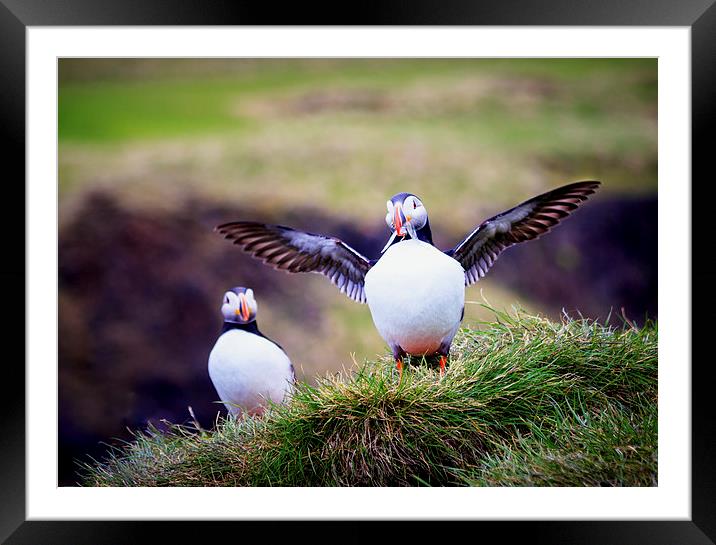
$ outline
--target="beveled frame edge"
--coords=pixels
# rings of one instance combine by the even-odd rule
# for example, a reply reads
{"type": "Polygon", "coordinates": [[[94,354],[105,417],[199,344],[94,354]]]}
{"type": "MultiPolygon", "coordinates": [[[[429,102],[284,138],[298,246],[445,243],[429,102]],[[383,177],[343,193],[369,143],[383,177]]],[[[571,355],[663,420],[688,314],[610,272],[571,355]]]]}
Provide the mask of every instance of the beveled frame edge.
{"type": "MultiPolygon", "coordinates": [[[[440,4],[440,12],[424,1],[403,5],[384,5],[358,13],[350,24],[481,25],[691,26],[692,42],[692,248],[709,248],[710,207],[716,186],[704,180],[699,186],[699,199],[693,199],[694,179],[706,177],[707,162],[715,147],[713,98],[716,94],[716,8],[713,0],[694,0],[657,3],[649,0],[615,1],[562,0],[523,2],[513,0],[487,5],[462,0],[440,4]]],[[[287,24],[346,24],[339,12],[311,10],[302,5],[298,14],[289,10],[277,15],[269,10],[220,2],[208,6],[197,0],[186,1],[166,0],[110,2],[79,0],[52,3],[41,0],[0,0],[0,63],[4,81],[0,104],[2,148],[15,176],[6,179],[6,202],[25,204],[24,184],[11,184],[12,180],[25,179],[25,32],[27,26],[101,25],[110,24],[134,25],[287,24]]],[[[608,521],[560,522],[547,521],[451,523],[474,524],[513,536],[529,538],[532,542],[683,544],[711,544],[716,536],[716,469],[712,459],[716,450],[709,376],[709,357],[692,367],[692,520],[687,522],[653,521],[615,522],[608,521]]],[[[133,522],[25,521],[25,377],[16,359],[7,358],[4,373],[7,387],[0,417],[0,484],[0,539],[8,543],[101,543],[146,541],[155,530],[166,540],[173,533],[177,542],[193,541],[196,535],[186,531],[187,522],[133,522]]],[[[692,305],[692,353],[696,340],[707,338],[707,320],[698,321],[698,314],[709,308],[708,283],[716,280],[716,274],[706,272],[704,258],[692,257],[692,293],[703,294],[698,305],[692,305]]],[[[24,285],[24,290],[5,290],[14,303],[25,294],[25,237],[5,236],[4,244],[13,260],[0,271],[4,286],[24,285]]],[[[348,524],[354,539],[360,536],[372,539],[376,531],[384,532],[387,522],[323,523],[320,532],[331,535],[326,523],[345,536],[348,524]]],[[[15,234],[19,223],[25,226],[25,205],[7,207],[2,216],[6,233],[15,234]]],[[[24,309],[22,323],[14,313],[12,322],[4,328],[7,340],[25,337],[24,309]]],[[[293,522],[274,526],[288,536],[317,523],[293,522]]],[[[399,524],[403,539],[407,534],[424,535],[424,523],[399,524]]],[[[231,523],[199,522],[203,531],[231,523]]],[[[242,522],[249,534],[254,522],[242,522]]],[[[25,361],[24,342],[20,354],[25,361]]]]}

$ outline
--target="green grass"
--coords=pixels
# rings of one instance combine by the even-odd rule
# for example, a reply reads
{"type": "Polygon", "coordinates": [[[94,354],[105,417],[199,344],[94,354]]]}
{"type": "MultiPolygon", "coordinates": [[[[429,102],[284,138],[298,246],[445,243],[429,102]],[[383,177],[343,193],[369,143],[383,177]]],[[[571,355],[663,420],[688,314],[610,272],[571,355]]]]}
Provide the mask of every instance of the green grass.
{"type": "Polygon", "coordinates": [[[276,209],[304,206],[323,208],[373,226],[388,195],[407,190],[420,195],[434,218],[441,218],[440,230],[464,234],[465,227],[545,190],[579,179],[599,179],[605,183],[600,195],[654,193],[657,184],[656,59],[329,59],[201,61],[68,59],[61,62],[58,113],[60,199],[63,204],[96,189],[110,191],[136,206],[169,206],[188,194],[276,209]]]}
{"type": "MultiPolygon", "coordinates": [[[[195,61],[138,61],[132,64],[116,60],[65,59],[60,64],[60,85],[58,107],[58,128],[60,142],[109,143],[227,133],[244,134],[262,126],[262,119],[241,110],[242,104],[257,97],[279,99],[288,94],[337,89],[366,90],[403,99],[403,93],[421,86],[434,86],[442,109],[436,113],[429,109],[426,115],[411,109],[386,116],[390,123],[417,120],[419,126],[442,125],[461,132],[484,128],[477,136],[489,134],[488,129],[498,131],[496,144],[502,144],[505,139],[538,143],[547,141],[571,142],[569,135],[560,136],[558,130],[546,135],[539,130],[560,126],[542,123],[542,116],[554,121],[556,114],[572,116],[584,122],[603,123],[603,119],[622,111],[628,119],[639,114],[645,104],[653,104],[656,97],[656,59],[469,59],[357,60],[235,61],[231,63],[199,63],[195,61]],[[493,99],[477,101],[481,115],[465,117],[464,111],[451,111],[449,93],[444,102],[439,100],[443,87],[454,88],[467,81],[481,84],[494,80],[502,86],[490,93],[493,99]],[[509,108],[503,112],[503,101],[508,103],[516,94],[519,108],[531,106],[529,94],[541,101],[537,110],[546,109],[535,119],[509,108]],[[94,79],[82,76],[93,72],[97,73],[94,79]]],[[[613,124],[612,128],[632,137],[635,131],[630,127],[613,124]]]]}
{"type": "Polygon", "coordinates": [[[533,315],[495,313],[496,321],[482,325],[481,330],[462,330],[456,340],[448,373],[442,380],[433,367],[413,361],[400,382],[389,358],[367,363],[354,372],[326,377],[315,386],[301,385],[289,405],[274,407],[264,418],[222,419],[211,432],[186,425],[173,425],[167,433],[151,427],[133,441],[115,449],[104,462],[83,465],[83,484],[89,486],[386,486],[390,485],[571,486],[655,486],[657,477],[657,325],[649,322],[642,328],[609,328],[584,320],[551,321],[533,315]]]}

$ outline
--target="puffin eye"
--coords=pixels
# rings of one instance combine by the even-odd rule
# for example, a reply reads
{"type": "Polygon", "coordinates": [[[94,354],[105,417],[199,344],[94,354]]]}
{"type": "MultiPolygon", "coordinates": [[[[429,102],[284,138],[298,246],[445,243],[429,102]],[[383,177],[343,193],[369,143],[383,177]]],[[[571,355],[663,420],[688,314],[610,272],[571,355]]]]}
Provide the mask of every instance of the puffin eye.
{"type": "Polygon", "coordinates": [[[414,200],[413,203],[413,209],[416,209],[418,205],[417,203],[418,202],[414,200]]]}

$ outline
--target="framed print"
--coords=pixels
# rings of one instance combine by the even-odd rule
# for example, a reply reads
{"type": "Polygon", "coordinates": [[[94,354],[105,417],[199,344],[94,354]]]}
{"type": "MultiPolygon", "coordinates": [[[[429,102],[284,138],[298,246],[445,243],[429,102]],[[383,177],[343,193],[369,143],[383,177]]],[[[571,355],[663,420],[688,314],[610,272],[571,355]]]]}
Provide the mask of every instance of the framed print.
{"type": "MultiPolygon", "coordinates": [[[[521,6],[387,9],[359,16],[360,25],[272,26],[267,14],[226,7],[107,4],[101,12],[79,1],[52,10],[42,3],[6,1],[0,8],[6,91],[3,95],[4,143],[18,183],[8,185],[26,205],[9,207],[7,233],[25,224],[25,238],[10,236],[5,278],[10,298],[24,296],[25,370],[8,364],[2,474],[0,536],[9,543],[134,542],[153,530],[188,538],[187,519],[207,532],[223,521],[244,525],[280,520],[287,533],[312,520],[364,538],[379,521],[465,521],[549,543],[711,543],[716,533],[708,364],[691,353],[705,337],[708,271],[690,268],[694,248],[708,248],[708,184],[688,183],[704,172],[711,136],[715,9],[708,1],[658,7],[632,3],[607,8],[544,1],[538,10],[521,6]],[[411,267],[422,280],[434,269],[410,254],[385,276],[395,308],[376,302],[369,275],[409,240],[448,249],[438,258],[461,265],[458,292],[484,276],[504,247],[536,238],[553,227],[554,233],[506,252],[489,276],[459,301],[454,332],[426,340],[432,324],[420,322],[420,339],[398,327],[414,302],[396,295],[395,277],[411,267]],[[275,409],[230,396],[216,366],[255,351],[277,368],[277,383],[301,381],[267,403],[285,416],[280,434],[300,456],[251,444],[271,418],[243,416],[275,409]],[[402,445],[402,429],[376,424],[386,414],[339,384],[348,372],[366,388],[415,396],[406,406],[429,405],[434,386],[450,392],[428,411],[439,425],[463,431],[457,415],[468,412],[475,434],[431,435],[425,424],[402,445]],[[333,417],[312,428],[311,412],[280,411],[287,406],[383,415],[364,421],[359,442],[349,426],[326,433],[333,417]],[[493,414],[489,402],[445,408],[444,401],[485,387],[495,379],[494,399],[510,399],[493,414]],[[579,327],[583,338],[565,361],[536,339],[555,323],[561,348],[579,327]],[[597,361],[614,374],[581,389],[581,374],[597,361]],[[114,438],[135,441],[133,458],[101,444],[114,438]],[[596,412],[589,403],[594,394],[619,401],[596,412]],[[250,253],[276,267],[321,275],[286,275],[251,259],[250,253]],[[571,421],[580,433],[561,443],[554,437],[571,421]],[[481,336],[456,331],[462,319],[480,325],[481,336]],[[327,448],[345,454],[344,462],[324,465],[327,448]],[[350,363],[349,350],[358,363],[381,353],[376,369],[350,363]],[[501,315],[516,293],[527,307],[501,315]],[[507,377],[515,377],[515,397],[505,392],[507,377]],[[592,447],[602,465],[582,460],[592,447]],[[472,349],[485,351],[478,363],[469,363],[472,349]],[[223,340],[250,342],[221,350],[223,340]]],[[[447,300],[444,276],[417,298],[447,300]]],[[[19,319],[12,317],[7,339],[20,335],[19,319]]],[[[305,12],[280,23],[311,24],[305,12]]],[[[400,532],[423,532],[419,523],[400,532]]]]}

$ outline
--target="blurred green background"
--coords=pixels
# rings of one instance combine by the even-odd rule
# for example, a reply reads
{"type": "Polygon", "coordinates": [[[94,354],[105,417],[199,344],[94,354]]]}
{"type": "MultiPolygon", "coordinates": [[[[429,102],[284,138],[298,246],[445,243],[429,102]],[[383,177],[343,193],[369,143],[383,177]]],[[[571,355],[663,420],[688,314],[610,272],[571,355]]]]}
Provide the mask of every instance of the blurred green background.
{"type": "MultiPolygon", "coordinates": [[[[340,237],[370,258],[377,257],[388,235],[384,220],[386,199],[403,190],[419,195],[428,209],[437,246],[451,248],[482,220],[548,189],[580,179],[599,179],[605,184],[596,196],[552,234],[506,252],[485,279],[467,290],[467,300],[508,308],[514,304],[555,317],[564,311],[602,319],[622,312],[638,322],[656,312],[657,59],[60,59],[58,108],[60,240],[60,483],[73,484],[73,457],[102,454],[98,442],[164,418],[181,423],[191,404],[201,424],[210,427],[219,407],[206,371],[206,359],[221,326],[219,306],[225,288],[241,284],[255,288],[262,331],[285,347],[303,381],[338,370],[386,351],[366,307],[351,302],[319,275],[287,275],[257,263],[211,231],[217,223],[241,219],[267,221],[340,237]]],[[[467,304],[465,321],[472,324],[491,316],[477,304],[467,304]]]]}

